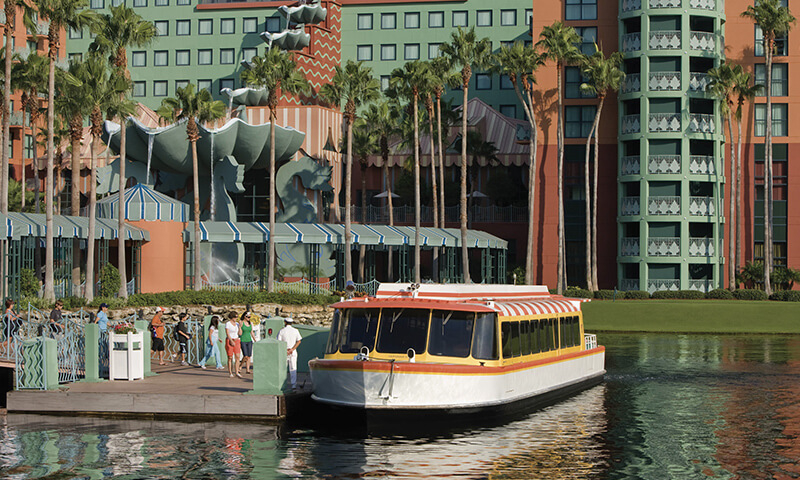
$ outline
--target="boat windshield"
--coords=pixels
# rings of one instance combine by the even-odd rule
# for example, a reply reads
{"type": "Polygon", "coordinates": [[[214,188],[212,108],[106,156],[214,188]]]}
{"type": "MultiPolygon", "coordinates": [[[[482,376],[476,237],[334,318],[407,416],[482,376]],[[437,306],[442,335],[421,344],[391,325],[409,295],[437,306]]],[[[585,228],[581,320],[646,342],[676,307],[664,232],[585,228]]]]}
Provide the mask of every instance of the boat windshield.
{"type": "Polygon", "coordinates": [[[338,342],[340,352],[345,353],[358,353],[364,345],[372,351],[375,347],[375,341],[378,324],[379,313],[379,309],[347,309],[340,320],[339,336],[341,340],[338,342]]]}
{"type": "Polygon", "coordinates": [[[432,314],[428,348],[430,355],[457,357],[465,358],[469,356],[476,314],[473,312],[451,311],[434,310],[432,314]]]}
{"type": "Polygon", "coordinates": [[[337,308],[334,312],[332,322],[328,339],[325,352],[327,354],[332,354],[337,352],[338,348],[338,344],[340,324],[340,312],[337,308]]]}
{"type": "Polygon", "coordinates": [[[406,353],[411,347],[418,354],[425,352],[430,310],[416,309],[383,309],[377,345],[377,351],[384,353],[406,353]]]}
{"type": "Polygon", "coordinates": [[[499,358],[498,346],[496,328],[496,319],[497,317],[495,313],[482,313],[476,315],[475,332],[473,336],[472,349],[472,356],[477,359],[490,360],[495,360],[499,358]]]}

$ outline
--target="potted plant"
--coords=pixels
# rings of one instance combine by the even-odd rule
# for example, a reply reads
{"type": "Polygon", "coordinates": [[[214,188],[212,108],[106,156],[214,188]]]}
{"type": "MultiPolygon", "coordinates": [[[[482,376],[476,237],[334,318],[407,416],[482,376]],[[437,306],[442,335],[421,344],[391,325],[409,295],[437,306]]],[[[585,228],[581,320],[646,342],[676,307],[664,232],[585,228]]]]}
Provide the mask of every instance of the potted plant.
{"type": "Polygon", "coordinates": [[[143,347],[144,345],[142,332],[138,332],[133,324],[129,323],[119,323],[109,333],[109,380],[126,379],[130,381],[136,379],[142,379],[144,376],[144,354],[143,347]]]}

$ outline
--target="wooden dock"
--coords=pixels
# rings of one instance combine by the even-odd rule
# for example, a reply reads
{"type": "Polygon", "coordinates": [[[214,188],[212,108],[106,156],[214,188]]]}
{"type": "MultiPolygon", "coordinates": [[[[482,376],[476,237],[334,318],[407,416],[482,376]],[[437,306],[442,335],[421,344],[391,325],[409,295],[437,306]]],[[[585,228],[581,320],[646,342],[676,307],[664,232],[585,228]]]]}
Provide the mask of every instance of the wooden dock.
{"type": "Polygon", "coordinates": [[[50,391],[30,390],[20,390],[8,392],[7,405],[9,413],[41,413],[61,415],[104,415],[138,417],[159,417],[205,419],[227,419],[244,418],[280,421],[284,419],[293,402],[307,402],[310,395],[310,382],[302,375],[298,375],[298,386],[307,386],[298,392],[285,395],[266,395],[246,393],[253,389],[252,375],[242,374],[244,378],[230,377],[227,370],[217,370],[212,367],[204,370],[194,366],[181,366],[175,362],[165,366],[153,365],[154,376],[134,381],[102,381],[97,383],[79,382],[63,385],[57,390],[50,391]]]}

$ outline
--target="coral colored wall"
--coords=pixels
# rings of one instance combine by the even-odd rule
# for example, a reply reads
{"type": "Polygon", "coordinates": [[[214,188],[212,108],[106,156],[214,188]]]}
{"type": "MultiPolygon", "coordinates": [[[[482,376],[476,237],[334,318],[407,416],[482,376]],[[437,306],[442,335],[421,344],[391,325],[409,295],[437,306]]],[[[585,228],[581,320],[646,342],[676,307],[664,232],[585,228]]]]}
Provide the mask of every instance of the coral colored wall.
{"type": "Polygon", "coordinates": [[[150,293],[183,290],[184,256],[184,250],[182,234],[187,225],[181,222],[139,221],[130,224],[147,230],[150,235],[150,241],[143,244],[141,250],[141,293],[150,293]]]}

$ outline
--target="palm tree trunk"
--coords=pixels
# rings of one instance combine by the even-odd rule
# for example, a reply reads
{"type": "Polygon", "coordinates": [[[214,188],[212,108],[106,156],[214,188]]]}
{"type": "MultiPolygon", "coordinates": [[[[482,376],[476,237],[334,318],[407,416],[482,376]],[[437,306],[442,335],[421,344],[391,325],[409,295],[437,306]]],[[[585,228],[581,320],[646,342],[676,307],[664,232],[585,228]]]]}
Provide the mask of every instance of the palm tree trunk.
{"type": "Polygon", "coordinates": [[[463,86],[462,114],[461,177],[460,220],[462,261],[463,279],[463,283],[471,283],[469,268],[469,261],[467,241],[467,114],[468,92],[468,84],[463,86]]]}
{"type": "Polygon", "coordinates": [[[585,233],[585,279],[588,290],[593,291],[596,289],[592,281],[592,264],[591,260],[592,256],[591,239],[592,224],[591,219],[591,208],[590,203],[591,199],[590,176],[590,157],[592,141],[592,136],[596,135],[596,131],[599,120],[600,109],[598,108],[596,115],[586,142],[585,152],[584,175],[585,233]]]}
{"type": "Polygon", "coordinates": [[[276,155],[275,140],[275,129],[276,115],[271,107],[270,112],[270,169],[269,173],[270,177],[269,192],[270,199],[269,222],[268,259],[268,269],[267,288],[268,292],[274,292],[274,285],[276,261],[275,254],[275,214],[276,206],[275,159],[276,155]]]}
{"type": "Polygon", "coordinates": [[[90,152],[90,177],[88,197],[88,224],[87,245],[86,272],[84,296],[89,303],[94,297],[95,271],[95,254],[96,208],[96,168],[97,156],[95,147],[100,144],[100,139],[98,135],[93,134],[90,152]]]}
{"type": "Polygon", "coordinates": [[[26,185],[26,169],[25,140],[26,136],[25,131],[25,115],[27,108],[24,101],[23,103],[22,114],[22,126],[21,130],[22,144],[21,167],[21,206],[20,211],[23,212],[25,211],[26,203],[26,194],[27,190],[26,185]]]}
{"type": "MultiPolygon", "coordinates": [[[[192,153],[193,175],[193,205],[194,227],[194,248],[195,252],[194,261],[194,287],[195,291],[201,290],[200,254],[200,244],[201,240],[200,231],[200,210],[199,187],[199,169],[197,153],[197,137],[193,135],[190,140],[192,153]]],[[[189,118],[189,122],[194,122],[193,118],[189,118]]],[[[269,235],[272,237],[272,230],[269,235]]]]}
{"type": "Polygon", "coordinates": [[[564,145],[562,115],[562,93],[561,76],[562,66],[560,62],[557,65],[557,80],[558,84],[557,97],[557,153],[558,157],[557,162],[558,228],[558,250],[557,273],[557,293],[562,294],[564,290],[566,282],[564,224],[563,187],[563,165],[564,145]]]}
{"type": "Polygon", "coordinates": [[[420,190],[420,177],[419,130],[418,107],[418,96],[415,92],[413,100],[414,128],[414,180],[415,202],[415,234],[414,257],[414,282],[418,284],[421,282],[421,275],[420,271],[421,265],[420,224],[421,205],[420,190]]]}
{"type": "MultiPolygon", "coordinates": [[[[362,224],[368,223],[367,214],[366,183],[366,176],[367,168],[366,159],[362,159],[360,162],[360,167],[362,191],[361,200],[361,218],[362,224]]],[[[365,272],[365,268],[366,246],[362,244],[359,248],[359,266],[358,268],[360,281],[366,284],[365,272]]]]}
{"type": "MultiPolygon", "coordinates": [[[[126,119],[123,115],[120,121],[120,150],[119,159],[120,165],[119,169],[118,228],[118,268],[120,276],[120,289],[118,294],[120,298],[127,298],[127,275],[126,262],[125,239],[126,239],[125,224],[124,196],[127,177],[125,173],[126,155],[126,119]]],[[[197,259],[199,252],[195,251],[195,259],[197,259]]],[[[196,270],[194,278],[198,279],[198,273],[196,270]]],[[[196,283],[195,287],[197,290],[198,286],[196,283]]]]}
{"type": "MultiPolygon", "coordinates": [[[[46,204],[45,265],[45,276],[43,298],[48,301],[55,301],[53,264],[54,260],[53,217],[53,196],[54,188],[53,181],[54,159],[54,121],[55,65],[56,57],[55,46],[51,42],[49,60],[47,124],[47,167],[45,192],[46,204]]],[[[50,30],[61,27],[51,23],[50,30]]],[[[54,34],[48,37],[53,38],[54,34]]]]}
{"type": "Polygon", "coordinates": [[[529,169],[528,192],[528,224],[525,271],[525,284],[530,285],[534,284],[533,248],[534,238],[534,215],[535,193],[536,156],[537,152],[538,131],[533,112],[533,101],[530,90],[526,87],[524,96],[514,76],[512,80],[515,92],[520,102],[529,121],[531,129],[531,135],[529,141],[529,169]]]}
{"type": "Polygon", "coordinates": [[[736,257],[735,242],[736,220],[735,212],[736,210],[736,184],[735,180],[736,170],[736,156],[735,145],[733,139],[733,115],[729,114],[727,118],[730,142],[730,177],[731,184],[729,196],[729,221],[728,244],[729,248],[728,277],[729,289],[734,290],[736,283],[735,277],[736,275],[736,257]]]}
{"type": "Polygon", "coordinates": [[[445,168],[443,156],[444,156],[442,142],[441,102],[441,96],[437,94],[437,100],[436,104],[437,108],[437,119],[438,147],[439,169],[439,176],[440,180],[439,185],[440,207],[440,226],[445,229],[446,223],[445,187],[445,177],[444,172],[445,168]]]}
{"type": "MultiPolygon", "coordinates": [[[[393,210],[392,187],[388,162],[388,151],[382,151],[383,159],[383,169],[386,185],[387,199],[388,215],[389,225],[393,226],[394,221],[393,210]]],[[[387,268],[388,272],[388,281],[392,282],[394,278],[393,273],[393,248],[389,246],[387,268]]]]}
{"type": "MultiPolygon", "coordinates": [[[[436,158],[434,149],[433,114],[432,101],[428,109],[429,123],[428,121],[429,131],[430,157],[431,167],[432,186],[433,208],[433,227],[438,229],[439,225],[438,214],[439,210],[437,177],[436,170],[436,158]]],[[[432,278],[434,282],[439,282],[439,248],[434,246],[432,257],[432,278]]]]}
{"type": "MultiPolygon", "coordinates": [[[[82,133],[83,121],[82,117],[78,120],[74,119],[70,122],[72,150],[71,159],[71,215],[76,217],[80,215],[80,172],[81,162],[80,153],[81,139],[77,136],[82,133]],[[72,129],[77,127],[77,131],[72,129]]],[[[80,274],[81,268],[80,263],[80,240],[74,237],[72,251],[72,281],[73,289],[80,285],[80,274]]]]}
{"type": "Polygon", "coordinates": [[[595,128],[595,140],[594,163],[593,181],[592,204],[592,282],[596,290],[599,289],[597,273],[598,269],[597,262],[597,254],[598,250],[597,243],[597,228],[598,196],[599,151],[599,137],[598,133],[600,120],[604,104],[605,94],[600,99],[600,103],[598,108],[597,121],[597,125],[595,128]]]}
{"type": "Polygon", "coordinates": [[[345,169],[345,264],[345,282],[351,282],[353,278],[352,273],[352,258],[351,254],[352,236],[351,221],[352,223],[352,206],[351,208],[352,196],[351,192],[352,184],[352,122],[349,114],[347,114],[348,118],[346,120],[347,149],[345,169]]]}
{"type": "MultiPolygon", "coordinates": [[[[735,235],[736,247],[736,254],[737,264],[733,267],[738,271],[739,266],[743,264],[742,249],[742,220],[741,216],[742,212],[741,206],[742,196],[742,185],[741,181],[742,171],[742,129],[741,120],[739,120],[738,125],[736,178],[735,177],[736,189],[736,231],[735,235]]],[[[736,286],[738,289],[738,282],[736,286]]]]}
{"type": "Polygon", "coordinates": [[[770,38],[770,41],[765,41],[766,73],[766,121],[765,144],[765,174],[764,197],[764,290],[767,295],[771,295],[772,291],[770,277],[772,270],[773,258],[772,215],[772,185],[773,181],[772,174],[772,140],[771,83],[772,49],[774,45],[770,38]]]}

